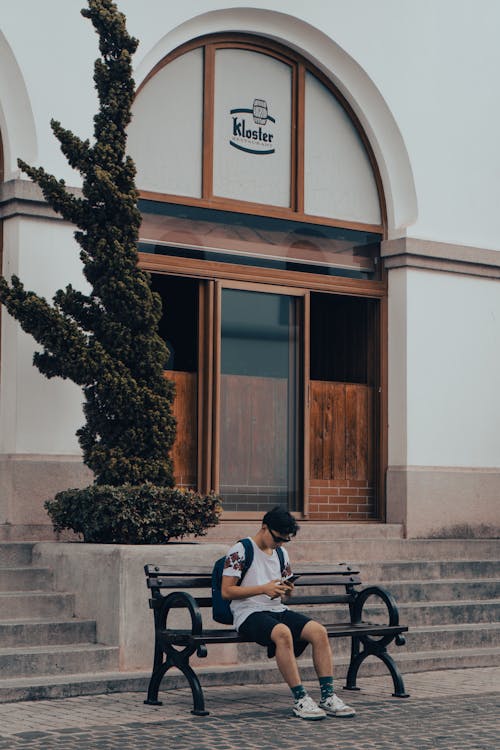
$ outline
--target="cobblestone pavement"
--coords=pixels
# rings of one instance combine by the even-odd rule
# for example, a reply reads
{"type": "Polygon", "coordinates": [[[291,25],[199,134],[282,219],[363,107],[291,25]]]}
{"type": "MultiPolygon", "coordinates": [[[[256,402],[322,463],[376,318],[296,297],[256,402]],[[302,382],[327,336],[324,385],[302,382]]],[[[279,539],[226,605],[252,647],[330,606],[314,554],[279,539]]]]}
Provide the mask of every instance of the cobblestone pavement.
{"type": "MultiPolygon", "coordinates": [[[[128,693],[6,704],[0,704],[0,750],[108,750],[155,750],[166,748],[182,750],[241,750],[257,748],[279,748],[283,750],[314,750],[321,748],[343,750],[492,750],[500,746],[500,667],[405,674],[406,687],[412,696],[408,699],[395,699],[390,694],[390,680],[386,677],[366,678],[360,681],[362,692],[345,692],[337,685],[340,696],[358,710],[357,716],[351,719],[327,719],[315,723],[292,718],[290,693],[285,685],[206,687],[205,694],[209,717],[196,717],[190,714],[191,698],[189,689],[161,693],[164,705],[160,707],[144,706],[144,694],[128,693]]],[[[318,693],[317,683],[306,683],[313,697],[318,693]]]]}

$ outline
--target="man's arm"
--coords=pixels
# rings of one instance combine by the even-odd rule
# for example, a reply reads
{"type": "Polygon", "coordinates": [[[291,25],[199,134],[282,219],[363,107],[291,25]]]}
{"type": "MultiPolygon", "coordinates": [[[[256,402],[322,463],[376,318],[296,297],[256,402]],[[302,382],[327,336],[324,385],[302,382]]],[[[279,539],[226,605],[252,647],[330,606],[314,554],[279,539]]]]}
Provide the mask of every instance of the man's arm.
{"type": "Polygon", "coordinates": [[[291,589],[279,579],[273,580],[261,585],[241,587],[238,583],[240,579],[238,577],[222,575],[221,592],[222,598],[228,600],[243,599],[264,594],[268,596],[272,599],[285,595],[291,589]]]}

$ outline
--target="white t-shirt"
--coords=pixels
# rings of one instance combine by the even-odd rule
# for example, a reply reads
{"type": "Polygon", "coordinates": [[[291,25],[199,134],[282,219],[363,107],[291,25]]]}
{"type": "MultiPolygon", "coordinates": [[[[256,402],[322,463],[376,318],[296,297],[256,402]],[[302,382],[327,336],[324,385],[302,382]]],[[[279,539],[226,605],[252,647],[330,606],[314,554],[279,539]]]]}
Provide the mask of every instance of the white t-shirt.
{"type": "MultiPolygon", "coordinates": [[[[251,586],[262,585],[272,580],[281,578],[281,569],[277,551],[273,550],[272,555],[265,554],[251,539],[254,550],[254,558],[240,585],[242,589],[251,586]]],[[[238,630],[246,618],[254,612],[265,611],[281,612],[288,608],[278,599],[272,599],[267,595],[264,594],[243,599],[232,600],[230,605],[233,616],[235,628],[238,630]]],[[[238,542],[227,552],[223,575],[241,578],[243,563],[245,556],[245,550],[242,542],[238,542]]],[[[282,548],[285,566],[285,576],[291,575],[289,558],[286,550],[282,548]]]]}

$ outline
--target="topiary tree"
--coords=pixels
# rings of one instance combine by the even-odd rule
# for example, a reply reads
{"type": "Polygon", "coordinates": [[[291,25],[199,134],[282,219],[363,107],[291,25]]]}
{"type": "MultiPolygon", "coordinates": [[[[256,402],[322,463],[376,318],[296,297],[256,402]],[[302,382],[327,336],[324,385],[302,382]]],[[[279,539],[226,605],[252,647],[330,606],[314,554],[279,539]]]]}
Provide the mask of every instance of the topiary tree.
{"type": "MultiPolygon", "coordinates": [[[[151,290],[149,274],[138,268],[137,240],[141,218],[137,206],[134,163],[126,153],[126,129],[130,120],[134,89],[131,60],[139,42],[127,33],[125,19],[112,0],[88,0],[88,8],[81,10],[83,16],[90,19],[99,37],[100,58],[95,61],[94,78],[100,105],[94,120],[94,141],[82,140],[53,119],[50,125],[70,165],[81,173],[83,180],[83,196],[79,197],[66,189],[64,181],[19,160],[19,167],[40,186],[47,201],[58,214],[78,227],[75,237],[80,246],[84,274],[91,287],[88,294],[69,286],[56,292],[52,305],[32,291],[27,291],[18,277],[0,278],[0,300],[25,330],[44,348],[33,356],[34,365],[47,377],[69,378],[83,388],[85,424],[77,432],[85,464],[93,471],[97,485],[138,487],[144,483],[166,488],[174,487],[174,479],[170,453],[175,437],[175,421],[171,412],[175,386],[164,378],[163,367],[168,358],[168,349],[156,331],[161,313],[161,298],[151,290]]],[[[73,528],[66,513],[83,498],[77,494],[65,499],[65,528],[73,528]]],[[[57,504],[49,502],[46,506],[53,518],[61,511],[57,504]]],[[[216,523],[216,499],[211,497],[206,500],[213,503],[216,523]]]]}

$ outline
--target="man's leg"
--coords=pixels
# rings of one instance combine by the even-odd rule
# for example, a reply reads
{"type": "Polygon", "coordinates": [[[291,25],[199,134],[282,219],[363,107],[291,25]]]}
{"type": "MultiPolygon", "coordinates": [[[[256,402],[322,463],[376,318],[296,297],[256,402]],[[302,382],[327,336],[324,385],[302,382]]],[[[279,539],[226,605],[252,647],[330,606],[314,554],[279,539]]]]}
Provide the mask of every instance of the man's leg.
{"type": "Polygon", "coordinates": [[[326,629],[319,623],[311,619],[304,627],[301,633],[301,638],[311,644],[314,668],[317,674],[318,678],[333,676],[333,659],[328,636],[326,629]]]}
{"type": "Polygon", "coordinates": [[[333,678],[333,658],[328,636],[326,629],[318,622],[311,620],[304,627],[301,632],[301,639],[308,641],[312,645],[314,667],[320,683],[321,695],[320,706],[329,716],[350,717],[355,716],[355,710],[348,706],[334,693],[333,678]]]}
{"type": "Polygon", "coordinates": [[[276,647],[276,659],[277,665],[285,681],[291,689],[300,684],[301,682],[296,659],[294,653],[292,633],[286,625],[279,623],[273,629],[271,633],[271,638],[276,647]]]}
{"type": "Polygon", "coordinates": [[[285,681],[289,686],[294,697],[293,713],[300,718],[312,720],[321,719],[325,717],[325,713],[309,696],[301,683],[299,671],[294,651],[292,634],[288,626],[279,622],[273,629],[270,636],[277,649],[275,654],[277,665],[285,681]]]}

